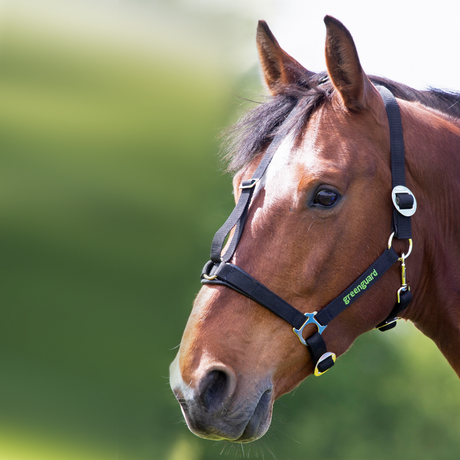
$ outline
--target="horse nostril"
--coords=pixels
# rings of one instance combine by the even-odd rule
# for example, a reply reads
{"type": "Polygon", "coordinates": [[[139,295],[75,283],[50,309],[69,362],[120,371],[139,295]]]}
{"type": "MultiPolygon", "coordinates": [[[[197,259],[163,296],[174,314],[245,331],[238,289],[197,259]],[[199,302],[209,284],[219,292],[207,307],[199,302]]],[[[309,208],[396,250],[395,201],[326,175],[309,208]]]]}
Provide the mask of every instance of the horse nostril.
{"type": "Polygon", "coordinates": [[[233,377],[228,371],[218,369],[220,370],[212,370],[204,377],[200,386],[201,392],[201,399],[206,409],[209,410],[221,408],[223,403],[232,395],[233,377]]]}

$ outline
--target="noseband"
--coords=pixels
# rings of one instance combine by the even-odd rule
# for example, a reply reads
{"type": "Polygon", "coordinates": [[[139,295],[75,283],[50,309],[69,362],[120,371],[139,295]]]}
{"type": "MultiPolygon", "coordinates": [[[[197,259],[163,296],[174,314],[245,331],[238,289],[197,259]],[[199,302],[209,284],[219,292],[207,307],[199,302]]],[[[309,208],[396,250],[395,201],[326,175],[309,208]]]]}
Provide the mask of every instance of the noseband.
{"type": "Polygon", "coordinates": [[[239,267],[229,262],[236,249],[242,234],[247,217],[249,207],[256,185],[261,179],[284,138],[288,133],[289,120],[295,117],[301,110],[298,105],[293,109],[282,125],[250,180],[243,181],[240,187],[241,195],[233,211],[223,226],[218,230],[213,239],[211,249],[211,260],[204,266],[201,277],[201,283],[206,284],[227,286],[261,305],[289,323],[302,344],[306,345],[315,364],[315,375],[321,375],[334,365],[336,354],[328,351],[322,334],[330,322],[353,303],[369,288],[373,286],[394,263],[401,261],[401,287],[397,292],[397,302],[387,318],[375,327],[382,331],[386,331],[395,327],[398,316],[408,305],[413,297],[406,282],[405,261],[412,249],[411,221],[410,217],[415,213],[417,205],[413,194],[405,185],[405,167],[404,144],[400,112],[396,99],[387,88],[380,86],[377,88],[385,104],[390,128],[392,187],[393,214],[392,219],[392,233],[389,239],[387,248],[377,260],[357,279],[332,301],[318,312],[302,313],[278,296],[239,267]],[[409,241],[409,249],[407,254],[398,255],[392,247],[393,238],[409,241]],[[305,340],[302,331],[309,324],[316,325],[317,331],[305,340]],[[222,249],[225,239],[234,227],[235,231],[226,251],[222,255],[222,249]]]}

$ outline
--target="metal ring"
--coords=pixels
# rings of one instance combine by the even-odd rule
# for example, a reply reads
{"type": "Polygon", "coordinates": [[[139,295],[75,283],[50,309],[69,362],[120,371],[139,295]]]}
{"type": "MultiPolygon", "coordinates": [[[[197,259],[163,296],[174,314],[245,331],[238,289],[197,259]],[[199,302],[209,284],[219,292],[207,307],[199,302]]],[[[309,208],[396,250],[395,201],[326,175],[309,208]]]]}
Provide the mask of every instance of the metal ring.
{"type": "MultiPolygon", "coordinates": [[[[412,251],[413,246],[413,242],[411,238],[408,239],[409,243],[409,250],[407,254],[405,254],[403,253],[401,257],[397,260],[402,261],[408,258],[412,251]]],[[[388,249],[390,249],[392,245],[393,240],[395,233],[394,231],[390,236],[388,242],[388,249]]]]}
{"type": "Polygon", "coordinates": [[[388,249],[390,249],[392,245],[393,237],[394,239],[395,232],[393,232],[390,236],[388,242],[388,249]]]}
{"type": "Polygon", "coordinates": [[[407,254],[402,254],[401,258],[397,259],[402,262],[403,261],[408,258],[412,251],[413,245],[412,239],[408,239],[409,243],[409,250],[407,254]]]}
{"type": "Polygon", "coordinates": [[[202,274],[202,277],[207,280],[212,280],[216,279],[218,275],[209,276],[205,274],[202,274]]]}

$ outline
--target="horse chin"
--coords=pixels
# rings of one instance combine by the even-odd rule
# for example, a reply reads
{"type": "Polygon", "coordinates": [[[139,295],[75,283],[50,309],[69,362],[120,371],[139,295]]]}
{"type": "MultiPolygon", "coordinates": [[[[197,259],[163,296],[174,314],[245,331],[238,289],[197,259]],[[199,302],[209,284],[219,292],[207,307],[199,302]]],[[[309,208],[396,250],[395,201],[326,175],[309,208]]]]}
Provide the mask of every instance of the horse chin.
{"type": "Polygon", "coordinates": [[[246,443],[254,441],[262,437],[267,431],[270,425],[272,416],[273,406],[271,399],[272,390],[267,390],[262,395],[242,435],[236,440],[234,442],[246,443]]]}
{"type": "Polygon", "coordinates": [[[229,412],[224,417],[221,413],[217,418],[204,416],[197,411],[197,408],[190,410],[188,404],[182,400],[181,405],[182,411],[188,427],[192,433],[204,439],[219,441],[226,441],[236,443],[249,443],[262,437],[267,431],[271,422],[273,406],[271,402],[271,390],[267,390],[262,395],[256,405],[254,410],[250,416],[247,416],[247,409],[240,411],[236,410],[229,412]],[[244,416],[245,420],[241,421],[244,416]]]}

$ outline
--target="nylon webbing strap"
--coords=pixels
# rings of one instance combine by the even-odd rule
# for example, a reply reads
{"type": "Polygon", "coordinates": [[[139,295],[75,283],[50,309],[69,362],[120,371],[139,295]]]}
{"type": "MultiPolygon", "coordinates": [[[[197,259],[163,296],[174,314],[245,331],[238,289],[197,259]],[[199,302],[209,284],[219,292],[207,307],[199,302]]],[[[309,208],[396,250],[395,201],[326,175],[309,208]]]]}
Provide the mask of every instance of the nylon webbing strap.
{"type": "MultiPolygon", "coordinates": [[[[256,280],[239,267],[229,263],[221,263],[214,274],[218,275],[216,279],[218,284],[223,284],[237,291],[271,311],[297,329],[301,327],[305,321],[305,316],[298,310],[293,307],[261,283],[256,280]]],[[[211,284],[217,282],[212,280],[211,281],[203,280],[203,284],[211,284]]]]}
{"type": "MultiPolygon", "coordinates": [[[[321,334],[316,332],[306,339],[306,341],[310,354],[314,363],[318,363],[319,359],[327,352],[327,347],[325,342],[321,334]]],[[[329,358],[330,361],[320,363],[318,367],[321,372],[324,372],[335,364],[333,360],[329,358]]]]}
{"type": "Polygon", "coordinates": [[[412,300],[412,294],[409,289],[405,288],[407,289],[400,291],[399,296],[399,302],[397,302],[392,310],[386,319],[377,325],[375,328],[383,332],[391,329],[396,326],[396,322],[398,319],[398,315],[407,308],[409,304],[412,300]]]}
{"type": "Polygon", "coordinates": [[[227,262],[231,259],[241,236],[245,224],[247,211],[257,183],[263,176],[277,150],[288,133],[291,124],[287,122],[297,115],[300,109],[298,104],[286,118],[278,131],[253,175],[249,181],[244,181],[241,186],[241,195],[234,209],[227,220],[220,229],[216,232],[211,245],[211,259],[214,263],[227,262]],[[223,256],[221,254],[223,245],[227,236],[235,226],[237,227],[227,250],[223,256]]]}
{"type": "MultiPolygon", "coordinates": [[[[388,119],[390,131],[391,159],[392,185],[392,190],[397,186],[406,186],[405,177],[405,153],[404,142],[400,110],[397,102],[393,94],[386,88],[382,86],[376,86],[384,102],[388,119]]],[[[397,239],[410,239],[412,234],[411,229],[411,222],[410,218],[403,215],[393,206],[393,230],[397,239]]],[[[401,195],[400,200],[403,201],[402,208],[409,205],[408,201],[413,197],[401,195]]]]}
{"type": "Polygon", "coordinates": [[[397,261],[399,257],[392,247],[386,250],[360,277],[324,308],[317,313],[316,318],[322,325],[326,325],[347,308],[363,294],[368,288],[372,287],[391,266],[397,261]]]}
{"type": "MultiPolygon", "coordinates": [[[[306,320],[305,315],[278,296],[239,267],[229,263],[221,263],[220,265],[212,269],[209,274],[217,277],[212,280],[203,279],[202,284],[220,284],[228,286],[266,308],[299,330],[306,320]]],[[[316,319],[322,326],[326,326],[355,301],[369,288],[373,286],[388,269],[398,260],[398,256],[392,247],[386,250],[364,273],[351,284],[336,298],[316,314],[316,319]]],[[[208,271],[207,264],[203,272],[208,271]]]]}
{"type": "Polygon", "coordinates": [[[227,220],[221,228],[216,233],[213,239],[211,247],[211,260],[215,263],[220,263],[221,259],[229,260],[232,256],[235,250],[240,236],[244,227],[245,216],[254,191],[254,187],[250,188],[243,188],[241,192],[240,197],[235,207],[227,220]],[[224,256],[221,256],[222,247],[226,237],[235,226],[237,226],[234,238],[233,237],[234,243],[230,245],[224,256]]]}

